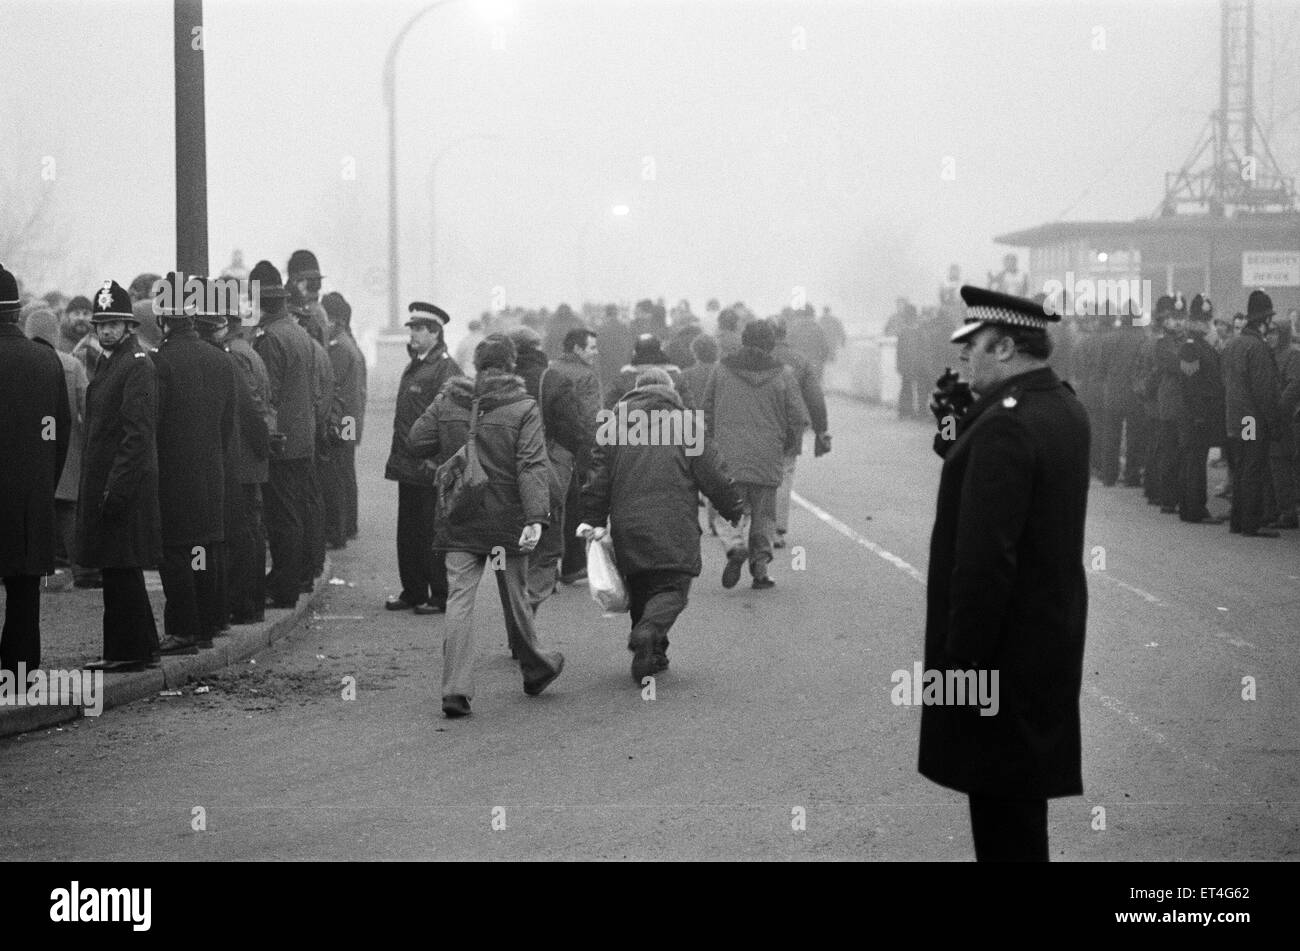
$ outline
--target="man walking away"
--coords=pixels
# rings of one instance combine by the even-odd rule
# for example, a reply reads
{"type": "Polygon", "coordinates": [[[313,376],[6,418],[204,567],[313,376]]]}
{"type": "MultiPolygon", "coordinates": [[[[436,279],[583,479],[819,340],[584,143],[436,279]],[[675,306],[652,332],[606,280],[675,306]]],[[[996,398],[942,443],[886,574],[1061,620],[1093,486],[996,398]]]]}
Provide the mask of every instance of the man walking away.
{"type": "Polygon", "coordinates": [[[721,360],[706,389],[702,402],[708,433],[712,435],[744,502],[745,514],[736,527],[719,529],[728,560],[721,581],[725,588],[735,587],[747,559],[755,590],[774,587],[767,568],[772,558],[776,492],[782,480],[782,463],[785,451],[809,422],[794,374],[771,355],[776,343],[774,326],[767,320],[753,320],[744,327],[741,350],[721,360]]]}
{"type": "MultiPolygon", "coordinates": [[[[690,453],[684,445],[605,445],[596,447],[592,478],[583,491],[583,523],[578,530],[585,537],[597,537],[608,519],[614,543],[616,561],[628,584],[631,626],[628,645],[633,654],[631,676],[636,683],[667,668],[668,632],[687,603],[691,581],[702,572],[697,497],[702,491],[726,519],[736,523],[743,515],[743,504],[709,438],[702,433],[702,452],[690,453]]],[[[624,397],[630,413],[690,412],[674,389],[668,373],[652,367],[639,375],[635,388],[624,397]]]]}
{"type": "Polygon", "coordinates": [[[27,339],[17,325],[21,309],[17,279],[0,264],[0,408],[0,528],[0,574],[6,591],[4,624],[0,634],[0,668],[16,675],[19,662],[30,669],[40,666],[40,577],[53,571],[55,524],[54,497],[68,452],[72,425],[63,366],[51,343],[27,339]]]}
{"type": "Polygon", "coordinates": [[[573,472],[566,490],[564,517],[564,552],[560,567],[560,582],[571,584],[586,577],[584,546],[575,533],[580,520],[579,491],[590,471],[596,425],[596,415],[601,408],[601,388],[598,370],[599,350],[596,331],[580,327],[567,332],[562,342],[563,352],[559,360],[550,365],[550,373],[570,379],[580,406],[580,417],[583,428],[582,447],[574,458],[573,472]]]}
{"type": "Polygon", "coordinates": [[[474,412],[476,449],[487,480],[481,505],[465,513],[441,513],[434,540],[435,548],[445,553],[448,582],[442,680],[442,705],[446,717],[468,716],[474,693],[473,670],[476,652],[473,627],[476,592],[485,566],[489,561],[497,582],[502,609],[509,621],[510,647],[519,660],[526,695],[537,696],[560,675],[564,664],[563,654],[540,650],[527,591],[528,554],[535,548],[549,520],[548,460],[540,412],[515,374],[515,348],[507,337],[492,335],[479,344],[475,353],[476,380],[456,377],[411,427],[407,449],[414,458],[429,458],[439,466],[467,443],[474,412]]]}
{"type": "Polygon", "coordinates": [[[352,310],[345,298],[337,292],[330,292],[321,300],[330,322],[329,356],[334,370],[336,390],[339,399],[340,431],[330,454],[330,478],[326,487],[326,505],[327,515],[326,540],[329,547],[339,549],[358,534],[357,513],[356,451],[361,441],[366,399],[366,369],[365,360],[351,332],[350,323],[352,310]]]}
{"type": "MultiPolygon", "coordinates": [[[[812,364],[801,354],[786,343],[786,324],[784,319],[778,319],[775,325],[777,343],[772,355],[791,370],[798,384],[801,396],[813,429],[815,440],[815,457],[819,458],[830,451],[831,437],[828,431],[828,418],[825,398],[821,381],[812,364]]],[[[788,528],[790,502],[797,463],[803,448],[803,431],[801,429],[792,446],[787,446],[782,460],[782,480],[776,497],[776,533],[774,541],[774,548],[785,548],[788,528]]]]}

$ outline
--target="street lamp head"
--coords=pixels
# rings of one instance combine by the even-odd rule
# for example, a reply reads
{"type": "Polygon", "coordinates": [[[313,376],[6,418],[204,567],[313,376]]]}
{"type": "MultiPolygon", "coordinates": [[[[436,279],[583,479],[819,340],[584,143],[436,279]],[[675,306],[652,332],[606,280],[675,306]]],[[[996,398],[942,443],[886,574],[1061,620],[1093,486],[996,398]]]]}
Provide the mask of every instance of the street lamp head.
{"type": "Polygon", "coordinates": [[[620,217],[627,216],[630,212],[630,207],[626,204],[617,204],[611,207],[611,214],[616,217],[620,217]]]}

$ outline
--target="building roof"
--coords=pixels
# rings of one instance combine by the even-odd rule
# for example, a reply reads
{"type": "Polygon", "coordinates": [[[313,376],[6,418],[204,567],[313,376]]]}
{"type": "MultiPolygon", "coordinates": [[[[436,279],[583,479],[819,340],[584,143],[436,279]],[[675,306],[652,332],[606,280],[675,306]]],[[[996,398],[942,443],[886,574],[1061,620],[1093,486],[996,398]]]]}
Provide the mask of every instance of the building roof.
{"type": "Polygon", "coordinates": [[[1222,235],[1250,233],[1260,235],[1284,236],[1290,231],[1300,244],[1300,212],[1262,214],[1241,214],[1229,218],[1206,215],[1185,215],[1138,219],[1131,221],[1051,222],[1027,229],[996,236],[994,240],[999,244],[1022,247],[1038,247],[1082,238],[1139,240],[1163,237],[1188,236],[1200,233],[1222,235]]]}

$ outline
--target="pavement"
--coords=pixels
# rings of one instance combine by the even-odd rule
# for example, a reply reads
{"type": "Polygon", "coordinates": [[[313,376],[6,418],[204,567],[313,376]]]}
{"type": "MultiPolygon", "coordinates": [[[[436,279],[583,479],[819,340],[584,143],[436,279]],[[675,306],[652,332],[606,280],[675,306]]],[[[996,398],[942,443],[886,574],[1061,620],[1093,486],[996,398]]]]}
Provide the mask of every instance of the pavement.
{"type": "MultiPolygon", "coordinates": [[[[672,636],[671,665],[648,694],[630,681],[625,617],[604,618],[584,586],[562,587],[539,614],[542,643],[567,655],[565,673],[539,698],[528,698],[509,654],[492,581],[479,590],[477,690],[471,718],[447,721],[438,704],[442,618],[384,612],[381,602],[397,589],[394,549],[396,486],[381,479],[386,440],[373,436],[359,451],[362,537],[332,559],[343,585],[324,585],[293,631],[242,665],[203,674],[171,698],[154,695],[93,718],[0,741],[0,855],[13,859],[160,860],[295,859],[971,859],[967,801],[915,772],[920,709],[893,704],[891,674],[921,659],[926,558],[940,463],[930,448],[932,426],[837,397],[830,400],[834,453],[800,461],[788,548],[777,553],[771,590],[721,589],[722,546],[704,535],[704,571],[672,636]]],[[[1093,484],[1087,529],[1090,605],[1082,707],[1085,795],[1052,801],[1049,818],[1053,860],[1293,860],[1300,856],[1300,652],[1300,532],[1269,540],[1232,537],[1224,526],[1185,525],[1145,504],[1140,491],[1093,484]]],[[[370,433],[385,432],[385,410],[376,407],[370,433]]]]}

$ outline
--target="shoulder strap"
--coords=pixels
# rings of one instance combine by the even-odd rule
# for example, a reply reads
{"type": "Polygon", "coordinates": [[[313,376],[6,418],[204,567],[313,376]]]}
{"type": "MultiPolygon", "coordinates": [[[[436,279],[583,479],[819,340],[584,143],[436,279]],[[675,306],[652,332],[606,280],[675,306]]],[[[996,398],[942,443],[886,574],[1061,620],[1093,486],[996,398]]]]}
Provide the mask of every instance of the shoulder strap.
{"type": "Polygon", "coordinates": [[[480,403],[481,397],[475,396],[473,399],[470,413],[469,434],[469,442],[473,442],[477,429],[480,403]]]}
{"type": "Polygon", "coordinates": [[[546,376],[549,371],[549,366],[544,368],[542,373],[539,378],[539,385],[537,401],[540,412],[542,407],[544,388],[544,384],[546,376]]]}

